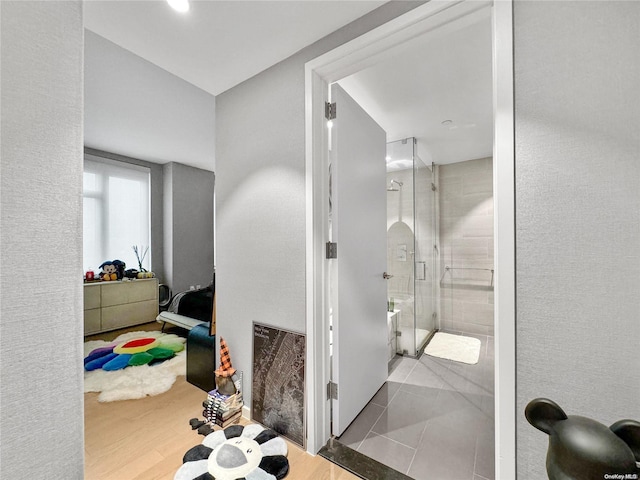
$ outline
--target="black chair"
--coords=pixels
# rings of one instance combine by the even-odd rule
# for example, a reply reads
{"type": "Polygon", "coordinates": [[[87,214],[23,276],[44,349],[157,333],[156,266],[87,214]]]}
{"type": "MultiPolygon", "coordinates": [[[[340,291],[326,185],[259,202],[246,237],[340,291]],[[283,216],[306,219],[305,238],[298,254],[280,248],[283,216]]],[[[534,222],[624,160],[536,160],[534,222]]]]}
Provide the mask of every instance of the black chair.
{"type": "Polygon", "coordinates": [[[189,333],[187,339],[187,371],[186,378],[189,383],[207,392],[215,389],[215,376],[214,371],[216,367],[215,335],[209,335],[210,323],[203,323],[192,328],[189,333]]]}

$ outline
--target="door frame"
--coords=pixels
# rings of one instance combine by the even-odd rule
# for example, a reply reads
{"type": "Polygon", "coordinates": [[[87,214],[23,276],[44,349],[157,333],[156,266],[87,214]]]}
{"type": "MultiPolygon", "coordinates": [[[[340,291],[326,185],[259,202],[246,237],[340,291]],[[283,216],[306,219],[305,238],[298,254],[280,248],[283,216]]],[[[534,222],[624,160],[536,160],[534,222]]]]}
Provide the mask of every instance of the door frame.
{"type": "Polygon", "coordinates": [[[461,27],[482,9],[492,7],[493,41],[494,188],[495,277],[494,290],[495,358],[495,456],[496,478],[516,478],[515,319],[515,217],[514,164],[515,158],[513,76],[513,0],[478,1],[474,0],[432,0],[307,63],[305,69],[306,258],[307,404],[307,446],[309,453],[314,454],[330,439],[330,402],[327,398],[326,387],[330,377],[327,274],[328,269],[324,254],[325,244],[328,240],[328,145],[324,109],[328,85],[392,55],[391,49],[423,34],[438,35],[461,27]]]}

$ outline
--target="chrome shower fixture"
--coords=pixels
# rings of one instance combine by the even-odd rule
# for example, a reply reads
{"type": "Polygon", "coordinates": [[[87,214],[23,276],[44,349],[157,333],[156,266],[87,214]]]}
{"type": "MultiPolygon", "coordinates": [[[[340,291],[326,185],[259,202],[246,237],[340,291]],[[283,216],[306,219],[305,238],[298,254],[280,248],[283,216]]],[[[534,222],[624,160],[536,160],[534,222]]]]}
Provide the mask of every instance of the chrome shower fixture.
{"type": "Polygon", "coordinates": [[[394,188],[394,183],[398,185],[400,188],[403,186],[403,182],[398,181],[394,179],[393,178],[390,182],[388,188],[387,186],[387,191],[399,191],[399,188],[395,187],[394,188]]]}

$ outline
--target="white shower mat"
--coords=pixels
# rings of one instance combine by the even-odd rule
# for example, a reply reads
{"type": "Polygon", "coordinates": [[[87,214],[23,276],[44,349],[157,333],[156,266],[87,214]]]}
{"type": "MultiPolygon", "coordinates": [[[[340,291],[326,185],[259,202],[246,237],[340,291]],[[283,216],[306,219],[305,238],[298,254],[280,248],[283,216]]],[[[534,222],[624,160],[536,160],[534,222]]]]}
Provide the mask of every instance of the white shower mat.
{"type": "Polygon", "coordinates": [[[440,358],[447,359],[468,364],[477,364],[479,359],[480,350],[481,344],[480,340],[476,338],[457,335],[440,332],[436,332],[425,349],[424,353],[428,355],[440,358]]]}

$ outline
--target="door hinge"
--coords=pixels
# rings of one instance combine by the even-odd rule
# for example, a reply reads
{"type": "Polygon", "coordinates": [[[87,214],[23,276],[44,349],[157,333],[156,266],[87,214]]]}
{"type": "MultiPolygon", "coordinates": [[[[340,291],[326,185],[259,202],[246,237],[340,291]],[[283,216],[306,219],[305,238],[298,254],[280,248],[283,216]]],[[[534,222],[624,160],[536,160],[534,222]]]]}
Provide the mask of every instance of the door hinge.
{"type": "Polygon", "coordinates": [[[336,119],[336,105],[335,101],[334,103],[325,102],[325,117],[327,120],[331,120],[336,119]]]}
{"type": "Polygon", "coordinates": [[[327,399],[330,400],[337,400],[338,398],[338,386],[337,384],[333,382],[329,382],[327,385],[327,399]]]}
{"type": "Polygon", "coordinates": [[[337,243],[333,242],[327,242],[326,245],[326,259],[336,259],[337,257],[337,243]]]}

